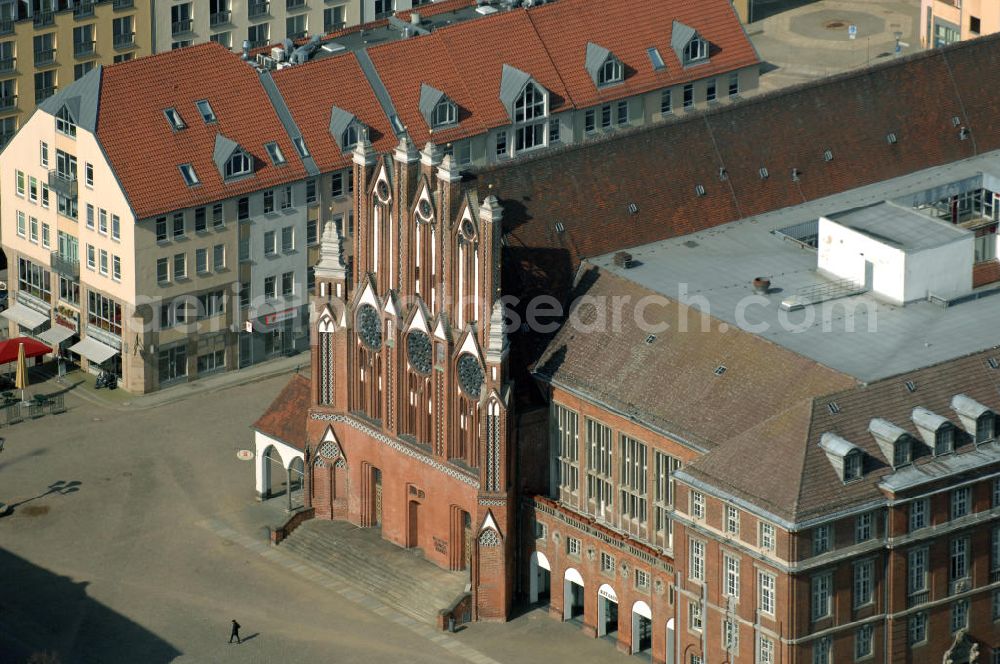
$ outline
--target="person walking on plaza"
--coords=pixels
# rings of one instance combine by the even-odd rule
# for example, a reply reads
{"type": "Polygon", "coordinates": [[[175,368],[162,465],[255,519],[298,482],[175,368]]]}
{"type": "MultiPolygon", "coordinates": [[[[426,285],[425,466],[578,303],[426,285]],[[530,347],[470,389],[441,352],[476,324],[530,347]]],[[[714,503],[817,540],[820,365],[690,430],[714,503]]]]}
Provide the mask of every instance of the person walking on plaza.
{"type": "Polygon", "coordinates": [[[241,641],[239,634],[240,624],[233,618],[232,623],[231,635],[230,638],[229,643],[232,643],[234,637],[239,645],[241,641]]]}

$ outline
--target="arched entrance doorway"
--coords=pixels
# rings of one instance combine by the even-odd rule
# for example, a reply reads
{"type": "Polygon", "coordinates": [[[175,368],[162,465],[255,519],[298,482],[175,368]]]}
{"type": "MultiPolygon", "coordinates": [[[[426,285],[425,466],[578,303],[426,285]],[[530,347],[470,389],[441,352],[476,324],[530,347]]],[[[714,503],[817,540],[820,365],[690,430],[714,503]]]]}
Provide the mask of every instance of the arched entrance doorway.
{"type": "Polygon", "coordinates": [[[584,582],[582,576],[579,571],[573,568],[569,568],[565,571],[564,578],[564,619],[582,622],[584,611],[585,598],[584,593],[584,582]]]}
{"type": "Polygon", "coordinates": [[[278,451],[274,445],[270,445],[265,450],[262,459],[262,498],[265,500],[285,495],[287,488],[287,478],[284,464],[278,451]]]}
{"type": "Polygon", "coordinates": [[[650,653],[652,645],[652,625],[651,610],[648,604],[641,600],[634,603],[632,610],[632,637],[631,650],[632,654],[650,653]]]}
{"type": "Polygon", "coordinates": [[[533,552],[530,557],[529,568],[529,602],[532,604],[539,603],[544,605],[548,603],[550,598],[551,570],[550,564],[544,553],[538,552],[533,552]]]}
{"type": "Polygon", "coordinates": [[[598,590],[598,612],[597,633],[599,637],[607,637],[617,641],[618,623],[618,598],[613,588],[607,584],[603,584],[598,590]]]}

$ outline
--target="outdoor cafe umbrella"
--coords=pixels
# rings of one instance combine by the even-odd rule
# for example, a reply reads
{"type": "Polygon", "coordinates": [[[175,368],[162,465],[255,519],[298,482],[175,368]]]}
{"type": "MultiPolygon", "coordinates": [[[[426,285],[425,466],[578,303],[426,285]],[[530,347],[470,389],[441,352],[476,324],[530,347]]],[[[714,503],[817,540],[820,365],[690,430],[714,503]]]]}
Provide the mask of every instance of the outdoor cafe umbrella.
{"type": "Polygon", "coordinates": [[[15,381],[15,388],[22,390],[22,402],[25,402],[24,392],[28,382],[28,378],[24,344],[20,342],[18,349],[17,365],[15,381]]]}

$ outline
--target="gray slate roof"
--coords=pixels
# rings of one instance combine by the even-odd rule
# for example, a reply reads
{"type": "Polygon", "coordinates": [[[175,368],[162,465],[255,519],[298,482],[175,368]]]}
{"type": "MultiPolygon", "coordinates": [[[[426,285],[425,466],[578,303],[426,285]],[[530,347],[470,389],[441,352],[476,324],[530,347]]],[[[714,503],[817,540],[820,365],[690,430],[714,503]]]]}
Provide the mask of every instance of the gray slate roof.
{"type": "Polygon", "coordinates": [[[685,48],[691,40],[697,33],[695,29],[685,24],[675,20],[672,25],[671,46],[675,53],[679,61],[683,64],[685,61],[683,52],[685,48]]]}
{"type": "Polygon", "coordinates": [[[428,127],[433,127],[432,117],[434,109],[439,102],[447,97],[443,92],[423,82],[421,88],[419,102],[419,109],[425,120],[428,127]]]}
{"type": "Polygon", "coordinates": [[[508,115],[513,122],[514,119],[514,104],[517,98],[524,89],[528,82],[533,80],[530,75],[508,64],[504,64],[502,69],[501,82],[499,94],[500,99],[508,113],[508,115]]]}
{"type": "Polygon", "coordinates": [[[332,106],[329,128],[330,132],[339,145],[340,144],[343,133],[351,123],[356,122],[356,117],[351,113],[336,106],[332,106]]]}
{"type": "Polygon", "coordinates": [[[592,42],[588,42],[586,50],[585,66],[596,86],[599,81],[599,73],[604,64],[612,54],[609,50],[592,42]]]}
{"type": "Polygon", "coordinates": [[[91,133],[96,131],[98,108],[103,70],[103,65],[98,65],[82,77],[39,104],[39,108],[52,115],[56,115],[62,107],[66,106],[79,127],[91,133]]]}
{"type": "Polygon", "coordinates": [[[233,154],[238,150],[243,150],[238,143],[217,132],[213,154],[213,160],[221,175],[225,178],[225,169],[226,163],[233,154]]]}

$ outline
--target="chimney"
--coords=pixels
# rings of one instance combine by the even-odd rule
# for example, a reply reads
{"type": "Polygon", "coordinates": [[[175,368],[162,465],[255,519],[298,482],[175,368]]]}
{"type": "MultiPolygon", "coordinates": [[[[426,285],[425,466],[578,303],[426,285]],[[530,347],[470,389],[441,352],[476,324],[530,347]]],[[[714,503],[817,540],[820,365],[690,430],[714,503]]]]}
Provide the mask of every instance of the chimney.
{"type": "Polygon", "coordinates": [[[632,255],[628,252],[623,251],[619,251],[614,254],[613,260],[614,266],[626,269],[631,269],[633,265],[632,255]]]}

